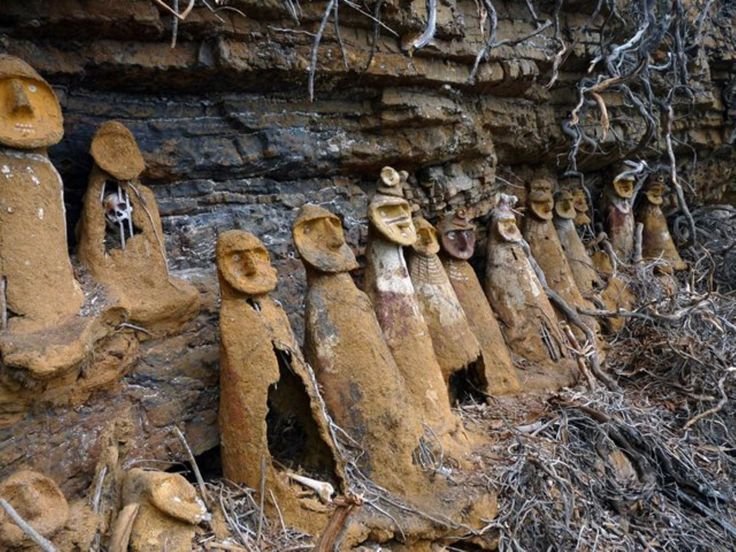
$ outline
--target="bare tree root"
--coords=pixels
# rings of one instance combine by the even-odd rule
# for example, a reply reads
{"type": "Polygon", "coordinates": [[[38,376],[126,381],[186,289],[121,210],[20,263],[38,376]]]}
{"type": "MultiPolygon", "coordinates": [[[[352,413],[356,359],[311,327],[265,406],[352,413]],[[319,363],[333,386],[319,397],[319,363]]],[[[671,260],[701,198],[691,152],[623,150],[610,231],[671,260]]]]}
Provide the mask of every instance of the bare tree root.
{"type": "Polygon", "coordinates": [[[592,373],[607,387],[612,390],[617,390],[618,386],[601,368],[600,361],[596,347],[597,338],[593,330],[586,324],[583,321],[575,310],[557,293],[548,286],[544,273],[537,263],[532,254],[527,242],[522,239],[522,246],[547,296],[550,300],[565,316],[570,322],[584,333],[587,341],[590,346],[590,352],[588,356],[592,373]]]}

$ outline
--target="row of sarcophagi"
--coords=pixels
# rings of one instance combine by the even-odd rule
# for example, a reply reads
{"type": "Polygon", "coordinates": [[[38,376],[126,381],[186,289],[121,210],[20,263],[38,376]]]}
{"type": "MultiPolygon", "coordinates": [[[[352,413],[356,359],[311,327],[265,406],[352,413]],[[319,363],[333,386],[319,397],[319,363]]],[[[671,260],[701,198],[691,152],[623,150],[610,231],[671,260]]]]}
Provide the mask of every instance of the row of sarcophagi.
{"type": "MultiPolygon", "coordinates": [[[[469,435],[452,411],[451,402],[464,384],[490,395],[512,394],[536,388],[556,388],[572,383],[578,375],[570,351],[590,334],[563,331],[565,315],[547,299],[550,289],[578,312],[594,308],[597,303],[617,307],[626,296],[625,282],[605,270],[612,258],[628,262],[634,244],[633,179],[626,173],[612,183],[603,211],[612,249],[607,258],[600,252],[590,256],[576,229],[589,212],[581,189],[562,189],[554,199],[552,181],[541,179],[530,184],[523,236],[518,227],[514,197],[501,195],[490,217],[483,283],[469,263],[475,247],[475,231],[470,214],[460,209],[439,221],[436,228],[413,212],[403,193],[407,175],[386,167],[381,173],[377,192],[370,202],[364,292],[357,288],[349,272],[358,266],[336,215],[314,204],[301,207],[293,227],[293,239],[307,272],[304,344],[298,344],[283,310],[269,295],[278,281],[265,247],[255,236],[238,230],[221,233],[216,248],[222,300],[220,315],[221,356],[220,419],[223,465],[227,477],[257,488],[263,476],[288,521],[308,529],[325,522],[326,483],[338,490],[345,482],[344,455],[336,453],[336,426],[362,451],[356,463],[373,481],[430,509],[443,505],[435,482],[430,482],[422,458],[438,452],[460,465],[477,436],[469,435]],[[306,485],[316,491],[317,501],[298,496],[294,488],[306,485]]],[[[52,90],[38,74],[16,57],[0,56],[0,88],[6,113],[0,125],[0,233],[2,276],[0,345],[5,365],[25,369],[43,380],[81,363],[93,345],[124,320],[151,332],[169,332],[200,310],[196,288],[168,274],[160,218],[153,193],[138,181],[145,164],[132,134],[119,122],[107,122],[98,129],[90,148],[95,164],[85,198],[78,240],[79,259],[95,281],[105,285],[102,300],[76,281],[67,249],[61,179],[42,149],[62,139],[61,111],[52,90]]],[[[662,183],[655,178],[646,189],[640,219],[643,225],[643,254],[682,268],[660,209],[662,183]]],[[[458,512],[484,502],[475,495],[458,502],[458,512]]],[[[600,332],[595,319],[585,314],[582,319],[597,337],[600,332]]]]}
{"type": "MultiPolygon", "coordinates": [[[[570,351],[581,348],[573,331],[563,332],[564,312],[550,303],[548,296],[552,290],[578,313],[603,301],[607,288],[614,306],[620,306],[626,283],[613,274],[600,274],[577,233],[574,220],[586,225],[583,209],[576,211],[573,192],[561,191],[553,203],[550,180],[532,182],[523,233],[518,229],[513,196],[502,195],[489,220],[485,277],[482,285],[469,261],[475,250],[475,228],[463,209],[448,215],[434,227],[422,217],[412,217],[412,209],[402,193],[405,176],[386,166],[368,209],[369,228],[363,291],[356,286],[349,272],[358,267],[353,251],[346,243],[340,218],[321,206],[306,204],[299,210],[291,234],[307,273],[303,354],[281,307],[268,294],[276,288],[277,276],[264,245],[251,233],[235,230],[221,234],[216,247],[221,290],[221,385],[220,424],[223,466],[227,477],[254,485],[260,477],[259,458],[270,458],[269,485],[278,490],[278,504],[289,504],[290,472],[279,473],[277,466],[295,466],[324,480],[330,480],[331,419],[361,448],[360,467],[384,487],[415,500],[428,483],[417,466],[416,453],[429,433],[444,454],[460,463],[474,437],[467,434],[450,407],[463,382],[488,395],[512,394],[537,389],[553,389],[574,383],[578,373],[570,351]],[[274,428],[281,418],[299,422],[304,441],[300,454],[282,454],[274,428]],[[309,431],[303,421],[315,423],[309,431]]],[[[603,350],[599,327],[593,316],[580,317],[595,336],[589,346],[603,350]]]]}

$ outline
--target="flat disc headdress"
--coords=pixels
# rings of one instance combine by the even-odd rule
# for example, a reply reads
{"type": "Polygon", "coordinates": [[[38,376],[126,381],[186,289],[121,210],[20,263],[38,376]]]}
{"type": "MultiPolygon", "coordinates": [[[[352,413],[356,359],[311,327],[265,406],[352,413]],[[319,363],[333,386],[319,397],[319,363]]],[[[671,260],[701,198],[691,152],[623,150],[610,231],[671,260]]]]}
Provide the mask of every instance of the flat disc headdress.
{"type": "Polygon", "coordinates": [[[99,167],[117,179],[123,181],[131,180],[139,176],[145,168],[145,163],[134,137],[128,128],[118,121],[108,121],[101,125],[93,138],[90,150],[91,155],[99,167]]]}

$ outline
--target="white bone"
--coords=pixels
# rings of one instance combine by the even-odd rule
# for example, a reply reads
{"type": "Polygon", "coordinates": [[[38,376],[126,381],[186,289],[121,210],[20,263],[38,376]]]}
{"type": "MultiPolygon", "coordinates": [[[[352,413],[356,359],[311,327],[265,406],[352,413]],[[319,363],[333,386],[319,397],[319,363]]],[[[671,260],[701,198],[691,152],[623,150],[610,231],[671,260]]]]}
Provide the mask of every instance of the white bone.
{"type": "Polygon", "coordinates": [[[332,497],[335,493],[334,487],[329,483],[323,482],[287,471],[286,473],[288,477],[304,486],[313,490],[324,504],[328,504],[332,502],[332,497]]]}
{"type": "Polygon", "coordinates": [[[127,218],[128,227],[129,231],[129,235],[132,237],[134,234],[132,219],[132,208],[130,202],[129,194],[126,191],[125,196],[126,211],[128,215],[127,218]]]}

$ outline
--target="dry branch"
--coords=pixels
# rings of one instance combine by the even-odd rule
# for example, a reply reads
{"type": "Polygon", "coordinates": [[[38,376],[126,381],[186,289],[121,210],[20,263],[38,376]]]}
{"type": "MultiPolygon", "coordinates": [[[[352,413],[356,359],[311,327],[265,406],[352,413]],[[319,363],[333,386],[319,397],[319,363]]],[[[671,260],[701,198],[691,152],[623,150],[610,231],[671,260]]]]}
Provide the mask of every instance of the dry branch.
{"type": "Polygon", "coordinates": [[[0,506],[4,509],[6,513],[21,530],[35,543],[45,552],[58,552],[54,545],[39,533],[27,522],[23,518],[5,499],[0,498],[0,506]]]}

